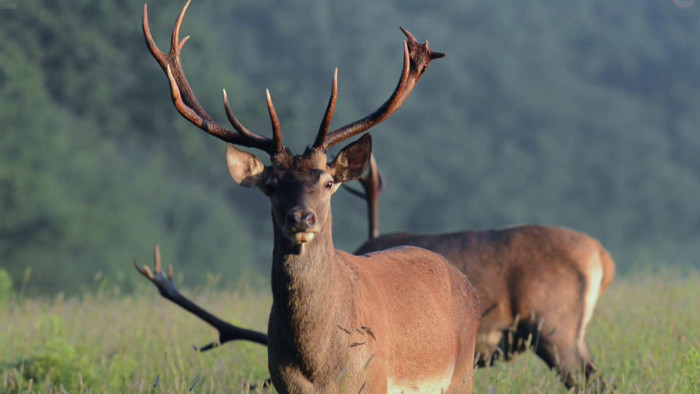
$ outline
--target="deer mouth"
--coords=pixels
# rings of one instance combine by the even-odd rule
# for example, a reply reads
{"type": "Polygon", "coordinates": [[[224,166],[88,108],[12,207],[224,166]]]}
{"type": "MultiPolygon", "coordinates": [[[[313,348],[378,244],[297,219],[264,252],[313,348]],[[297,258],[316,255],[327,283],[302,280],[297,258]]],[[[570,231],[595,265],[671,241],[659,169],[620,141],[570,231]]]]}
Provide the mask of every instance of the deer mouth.
{"type": "Polygon", "coordinates": [[[299,255],[304,254],[307,244],[311,242],[315,237],[319,231],[303,230],[291,230],[286,232],[286,236],[290,243],[292,247],[293,253],[299,255]]]}
{"type": "Polygon", "coordinates": [[[297,245],[299,245],[310,242],[314,240],[319,231],[318,227],[316,226],[294,225],[296,226],[283,226],[283,233],[290,243],[297,245]]]}
{"type": "Polygon", "coordinates": [[[311,231],[307,231],[305,232],[295,232],[291,234],[290,235],[295,244],[299,245],[305,243],[310,242],[315,238],[316,232],[311,231]]]}

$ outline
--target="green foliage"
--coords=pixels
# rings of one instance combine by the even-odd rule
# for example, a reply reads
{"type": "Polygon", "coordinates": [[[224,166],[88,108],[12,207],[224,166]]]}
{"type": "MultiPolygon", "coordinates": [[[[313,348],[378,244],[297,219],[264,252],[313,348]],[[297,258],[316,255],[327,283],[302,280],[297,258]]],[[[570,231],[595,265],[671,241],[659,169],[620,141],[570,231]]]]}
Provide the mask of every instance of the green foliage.
{"type": "MultiPolygon", "coordinates": [[[[591,233],[610,249],[622,272],[631,271],[641,259],[691,266],[700,250],[699,204],[700,172],[696,153],[700,149],[698,64],[696,7],[681,11],[669,1],[616,2],[593,0],[566,7],[554,0],[523,2],[447,2],[429,5],[418,1],[293,2],[197,0],[192,4],[182,32],[192,37],[183,51],[184,68],[201,104],[225,125],[219,89],[227,88],[234,111],[249,128],[265,135],[269,127],[262,88],[270,87],[283,125],[285,143],[298,153],[311,141],[324,108],[333,68],[338,65],[340,93],[334,127],[358,119],[377,107],[394,87],[401,58],[399,25],[407,27],[420,39],[428,37],[434,49],[449,55],[433,64],[403,108],[375,130],[374,149],[388,185],[381,202],[382,231],[440,232],[523,223],[562,225],[591,233]]],[[[131,258],[150,263],[153,243],[160,242],[166,261],[178,264],[186,284],[202,283],[207,273],[222,274],[222,285],[236,283],[239,277],[258,276],[268,268],[272,235],[267,204],[257,191],[244,190],[229,181],[223,162],[223,143],[196,130],[172,109],[166,79],[145,48],[140,29],[141,3],[28,0],[0,9],[0,265],[18,282],[28,266],[34,269],[28,293],[78,292],[108,284],[129,292],[140,279],[130,266],[131,258]]],[[[335,199],[335,244],[351,251],[365,239],[364,205],[340,192],[335,199]]],[[[182,3],[149,3],[152,32],[161,48],[166,48],[172,24],[182,3]]]]}
{"type": "Polygon", "coordinates": [[[126,354],[116,354],[109,362],[108,377],[107,382],[110,387],[115,388],[125,387],[136,372],[138,367],[137,363],[133,358],[126,354]]]}
{"type": "Polygon", "coordinates": [[[64,321],[62,317],[54,315],[45,315],[37,322],[36,327],[39,335],[45,338],[65,337],[66,333],[64,321]]]}
{"type": "Polygon", "coordinates": [[[127,354],[119,353],[109,357],[107,368],[100,368],[85,344],[80,342],[76,346],[67,339],[67,334],[63,317],[56,315],[44,315],[39,317],[36,327],[36,342],[32,346],[32,350],[18,359],[5,363],[3,369],[9,378],[3,391],[21,391],[21,388],[44,383],[70,390],[83,390],[87,387],[93,387],[99,383],[111,388],[120,388],[125,386],[136,371],[138,365],[134,359],[127,354]]]}
{"type": "MultiPolygon", "coordinates": [[[[128,109],[152,111],[147,105],[139,104],[137,86],[127,82],[135,69],[128,65],[130,51],[144,52],[141,40],[134,41],[138,27],[128,16],[140,14],[137,7],[130,10],[110,5],[97,5],[87,2],[65,6],[38,1],[27,1],[15,10],[0,10],[15,17],[0,25],[0,37],[14,37],[0,48],[0,118],[4,127],[0,137],[0,254],[3,267],[18,280],[28,266],[34,269],[28,291],[54,292],[63,289],[70,291],[93,288],[105,282],[92,281],[96,276],[108,278],[116,285],[128,290],[138,278],[130,268],[132,257],[148,263],[154,242],[163,243],[165,257],[185,261],[182,271],[190,281],[201,280],[207,272],[228,272],[231,283],[237,274],[253,268],[247,229],[243,226],[225,231],[237,222],[235,208],[225,202],[225,196],[203,183],[192,183],[168,162],[173,153],[167,147],[151,150],[147,144],[136,144],[143,136],[133,117],[143,116],[128,109]],[[129,139],[122,135],[129,130],[134,130],[129,139]],[[102,18],[110,23],[93,23],[102,18]],[[117,83],[107,74],[123,81],[117,83]]],[[[142,56],[132,56],[137,59],[149,60],[142,56]]]]}
{"type": "Polygon", "coordinates": [[[64,339],[60,338],[52,338],[42,344],[41,350],[32,355],[21,364],[15,367],[22,369],[22,378],[26,381],[42,382],[47,380],[60,387],[61,385],[71,389],[75,389],[79,388],[83,385],[90,385],[95,383],[95,373],[94,369],[87,358],[78,356],[75,347],[73,346],[64,339]]]}
{"type": "Polygon", "coordinates": [[[64,322],[60,316],[43,316],[37,325],[38,343],[34,345],[34,349],[26,356],[22,356],[21,359],[6,364],[4,369],[18,372],[10,375],[16,378],[8,381],[6,389],[13,391],[20,391],[21,387],[26,387],[34,383],[49,382],[57,387],[64,387],[70,389],[79,389],[96,383],[96,371],[86,355],[79,353],[73,345],[66,340],[64,322]]]}
{"type": "Polygon", "coordinates": [[[689,393],[698,392],[700,389],[700,354],[695,346],[694,347],[689,349],[683,360],[683,364],[681,372],[682,386],[684,390],[689,393]]]}

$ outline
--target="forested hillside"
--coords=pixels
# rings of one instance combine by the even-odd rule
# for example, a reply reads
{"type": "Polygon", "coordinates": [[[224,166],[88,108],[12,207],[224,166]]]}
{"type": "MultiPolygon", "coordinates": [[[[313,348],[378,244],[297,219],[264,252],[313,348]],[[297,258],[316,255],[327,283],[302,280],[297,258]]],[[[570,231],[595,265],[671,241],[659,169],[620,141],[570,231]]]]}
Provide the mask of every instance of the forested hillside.
{"type": "MultiPolygon", "coordinates": [[[[401,25],[448,57],[434,62],[405,105],[373,132],[375,152],[388,185],[381,201],[382,231],[440,232],[528,223],[562,225],[586,232],[599,239],[613,254],[622,273],[649,262],[696,267],[700,250],[700,131],[700,23],[700,4],[681,10],[670,0],[644,0],[565,2],[552,0],[476,2],[367,1],[327,2],[309,1],[193,0],[181,33],[192,37],[182,52],[185,71],[199,100],[222,124],[225,120],[220,90],[226,87],[234,111],[247,128],[270,135],[263,89],[271,91],[282,124],[284,142],[298,153],[310,144],[324,111],[334,67],[339,67],[339,96],[334,125],[338,126],[360,118],[380,105],[394,88],[401,66],[401,25]]],[[[255,191],[243,189],[230,181],[225,167],[223,143],[203,133],[179,116],[171,104],[166,78],[145,48],[141,31],[142,1],[0,1],[0,267],[10,271],[18,287],[27,267],[31,267],[30,292],[74,291],[115,282],[127,289],[139,278],[130,265],[131,258],[150,263],[153,243],[160,242],[166,262],[173,263],[189,283],[201,282],[207,273],[221,274],[226,283],[267,275],[272,245],[268,203],[255,191]]],[[[334,201],[336,246],[350,251],[366,238],[364,204],[340,190],[334,201]]],[[[150,26],[161,49],[167,48],[173,23],[184,1],[149,2],[150,26]]]]}

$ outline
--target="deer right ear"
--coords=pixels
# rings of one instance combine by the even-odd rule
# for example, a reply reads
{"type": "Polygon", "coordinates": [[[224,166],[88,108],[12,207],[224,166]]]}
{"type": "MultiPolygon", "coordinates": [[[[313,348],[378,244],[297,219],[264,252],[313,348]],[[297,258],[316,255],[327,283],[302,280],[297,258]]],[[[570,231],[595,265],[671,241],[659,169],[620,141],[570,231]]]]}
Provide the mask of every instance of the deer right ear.
{"type": "Polygon", "coordinates": [[[265,171],[265,165],[254,155],[236,148],[233,144],[227,144],[226,153],[227,166],[231,177],[238,184],[245,187],[258,186],[262,185],[265,171]]]}
{"type": "Polygon", "coordinates": [[[342,149],[330,165],[331,170],[331,174],[336,182],[346,183],[358,178],[364,173],[369,166],[372,149],[372,142],[370,134],[364,134],[361,138],[342,149]]]}

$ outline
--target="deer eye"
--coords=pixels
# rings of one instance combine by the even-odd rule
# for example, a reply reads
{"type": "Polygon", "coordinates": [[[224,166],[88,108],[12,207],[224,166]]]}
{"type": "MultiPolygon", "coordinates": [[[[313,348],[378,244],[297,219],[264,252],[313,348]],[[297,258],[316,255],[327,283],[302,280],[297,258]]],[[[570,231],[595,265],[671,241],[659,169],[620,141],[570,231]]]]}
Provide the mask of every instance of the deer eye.
{"type": "Polygon", "coordinates": [[[332,188],[334,183],[332,182],[334,181],[327,181],[324,186],[326,189],[330,189],[332,188]]]}

